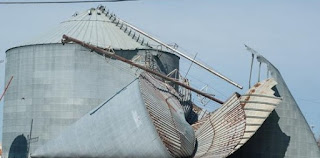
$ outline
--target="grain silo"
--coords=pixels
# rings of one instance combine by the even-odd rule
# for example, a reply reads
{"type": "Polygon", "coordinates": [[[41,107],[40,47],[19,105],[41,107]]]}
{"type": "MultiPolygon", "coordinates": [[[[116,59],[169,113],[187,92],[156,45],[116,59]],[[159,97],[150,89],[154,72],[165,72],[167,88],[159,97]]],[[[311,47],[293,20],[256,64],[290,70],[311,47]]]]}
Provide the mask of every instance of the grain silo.
{"type": "Polygon", "coordinates": [[[79,14],[75,14],[68,20],[63,22],[56,28],[35,39],[7,50],[6,53],[7,60],[6,67],[6,82],[14,75],[14,78],[4,100],[3,151],[3,157],[25,157],[25,154],[31,153],[38,147],[57,135],[68,126],[73,123],[89,111],[114,94],[134,79],[139,71],[135,68],[115,60],[107,59],[100,55],[73,43],[62,45],[61,40],[63,33],[79,39],[85,42],[104,48],[111,48],[119,55],[143,65],[147,65],[153,69],[166,74],[179,67],[179,57],[170,53],[157,49],[153,49],[147,41],[135,32],[121,27],[111,18],[116,15],[110,13],[100,6],[97,8],[93,8],[79,14]]]}
{"type": "Polygon", "coordinates": [[[319,157],[319,152],[309,127],[280,74],[278,70],[262,56],[258,55],[258,61],[267,64],[271,77],[257,83],[248,90],[246,94],[241,95],[235,92],[228,100],[222,101],[209,94],[191,87],[187,79],[181,77],[179,73],[179,55],[195,63],[199,66],[238,87],[243,87],[236,83],[162,42],[150,36],[124,21],[117,18],[115,14],[109,12],[102,6],[88,10],[80,14],[76,13],[68,20],[61,23],[58,27],[35,39],[7,50],[6,81],[13,79],[4,101],[3,156],[15,158],[34,157],[32,158],[73,157],[81,158],[98,157],[257,157],[319,157]],[[223,105],[210,113],[195,105],[191,100],[191,91],[223,105]]]}

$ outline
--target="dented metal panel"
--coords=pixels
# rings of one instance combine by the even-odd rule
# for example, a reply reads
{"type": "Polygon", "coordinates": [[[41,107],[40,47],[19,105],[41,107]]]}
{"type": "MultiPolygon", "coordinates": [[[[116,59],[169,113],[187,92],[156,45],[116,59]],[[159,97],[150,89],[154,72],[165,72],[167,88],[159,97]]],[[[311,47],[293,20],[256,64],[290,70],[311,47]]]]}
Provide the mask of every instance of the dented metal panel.
{"type": "Polygon", "coordinates": [[[111,97],[106,98],[106,100],[91,111],[86,114],[55,137],[35,150],[31,152],[31,156],[35,158],[103,158],[110,157],[114,158],[127,157],[170,157],[170,154],[160,139],[153,125],[141,94],[139,81],[134,79],[111,97]]]}
{"type": "Polygon", "coordinates": [[[146,105],[148,111],[156,129],[161,139],[168,150],[171,154],[172,157],[186,157],[191,156],[195,148],[195,141],[196,143],[194,132],[191,126],[186,122],[182,106],[177,98],[177,94],[173,88],[148,74],[142,74],[140,77],[141,93],[146,105]]]}
{"type": "Polygon", "coordinates": [[[233,152],[235,147],[240,141],[243,135],[245,127],[245,114],[243,109],[241,105],[240,106],[239,94],[235,94],[217,110],[208,117],[202,118],[206,120],[203,124],[201,119],[200,121],[202,125],[196,132],[196,136],[198,141],[198,149],[195,156],[198,157],[225,157],[229,155],[233,152]]]}
{"type": "Polygon", "coordinates": [[[208,116],[206,117],[205,117],[193,124],[192,125],[193,128],[196,133],[197,131],[209,118],[209,116],[208,116]]]}
{"type": "Polygon", "coordinates": [[[255,84],[252,88],[250,88],[246,94],[240,97],[240,102],[244,109],[246,117],[246,126],[245,131],[240,143],[237,145],[236,149],[238,149],[250,139],[260,127],[273,110],[274,110],[281,100],[281,98],[275,96],[275,92],[272,88],[278,83],[272,78],[263,81],[255,84]]]}
{"type": "Polygon", "coordinates": [[[272,88],[277,84],[274,79],[268,79],[254,85],[246,94],[242,96],[235,94],[224,104],[218,109],[212,113],[209,114],[209,116],[202,119],[193,125],[194,130],[196,131],[196,135],[198,142],[198,149],[195,157],[227,157],[233,153],[249,140],[252,136],[259,128],[274,109],[280,102],[281,98],[275,96],[272,88]]]}

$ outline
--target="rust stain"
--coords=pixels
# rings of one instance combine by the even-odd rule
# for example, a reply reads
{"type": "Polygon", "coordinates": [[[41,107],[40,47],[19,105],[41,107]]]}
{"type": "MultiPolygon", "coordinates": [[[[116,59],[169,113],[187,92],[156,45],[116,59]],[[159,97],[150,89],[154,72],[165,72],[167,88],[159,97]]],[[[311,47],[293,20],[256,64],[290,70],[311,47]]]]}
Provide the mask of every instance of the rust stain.
{"type": "Polygon", "coordinates": [[[253,86],[256,87],[256,88],[260,86],[262,84],[258,82],[259,83],[257,83],[253,86]]]}
{"type": "MultiPolygon", "coordinates": [[[[199,143],[203,141],[207,142],[203,144],[199,144],[198,149],[202,151],[201,153],[197,153],[194,157],[226,157],[231,154],[236,150],[235,148],[240,142],[245,130],[245,111],[241,108],[240,99],[235,95],[227,101],[226,100],[226,104],[213,113],[209,114],[209,118],[204,125],[202,124],[196,134],[199,143]],[[218,138],[220,139],[213,139],[218,138]],[[212,139],[212,141],[209,140],[212,139]]],[[[196,128],[200,124],[196,124],[196,128]]]]}

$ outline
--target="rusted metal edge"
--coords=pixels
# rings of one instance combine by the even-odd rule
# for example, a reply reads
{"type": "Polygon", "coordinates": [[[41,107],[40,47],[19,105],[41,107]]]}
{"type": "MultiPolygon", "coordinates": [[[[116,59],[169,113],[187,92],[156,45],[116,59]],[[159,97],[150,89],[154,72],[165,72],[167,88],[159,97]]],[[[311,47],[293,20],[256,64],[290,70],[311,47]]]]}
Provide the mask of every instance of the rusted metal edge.
{"type": "Polygon", "coordinates": [[[208,119],[210,120],[205,120],[205,123],[201,122],[202,120],[199,121],[201,127],[196,127],[196,134],[198,141],[198,149],[196,157],[226,157],[233,153],[236,149],[242,139],[245,132],[246,122],[246,117],[245,112],[243,108],[240,103],[240,98],[241,96],[237,93],[233,94],[219,109],[209,115],[208,119]]]}
{"type": "Polygon", "coordinates": [[[245,112],[246,120],[245,134],[236,148],[236,150],[237,150],[243,146],[257,131],[283,98],[282,97],[278,97],[274,95],[275,91],[271,88],[277,84],[272,78],[270,78],[263,81],[259,82],[250,88],[246,94],[241,96],[240,101],[241,104],[245,112]]]}

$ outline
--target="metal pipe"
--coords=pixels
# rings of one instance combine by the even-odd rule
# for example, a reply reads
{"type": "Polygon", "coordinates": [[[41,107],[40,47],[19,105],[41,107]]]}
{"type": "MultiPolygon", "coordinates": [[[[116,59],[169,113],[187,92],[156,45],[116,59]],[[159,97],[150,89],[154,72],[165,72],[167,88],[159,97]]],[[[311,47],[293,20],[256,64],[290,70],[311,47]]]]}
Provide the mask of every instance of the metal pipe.
{"type": "Polygon", "coordinates": [[[0,98],[0,102],[1,101],[5,94],[13,78],[13,77],[12,75],[3,93],[0,98]]]}
{"type": "MultiPolygon", "coordinates": [[[[192,66],[193,62],[192,62],[189,67],[186,73],[184,78],[186,78],[192,66]]],[[[198,53],[196,53],[193,59],[195,60],[196,57],[198,53]]]]}
{"type": "Polygon", "coordinates": [[[252,57],[250,69],[249,82],[249,90],[251,87],[251,82],[252,74],[253,66],[254,58],[254,54],[252,54],[252,57]]]}
{"type": "Polygon", "coordinates": [[[119,21],[123,22],[125,24],[130,27],[134,30],[149,38],[154,41],[164,46],[170,50],[185,58],[201,67],[208,71],[224,80],[237,87],[241,89],[243,88],[242,86],[228,78],[219,73],[212,69],[206,66],[190,57],[175,49],[166,44],[155,38],[142,31],[134,26],[130,24],[123,20],[119,19],[119,21]]]}
{"type": "Polygon", "coordinates": [[[30,133],[29,134],[28,140],[27,153],[28,157],[30,153],[30,148],[32,137],[32,132],[33,122],[33,118],[31,121],[30,133]]]}
{"type": "Polygon", "coordinates": [[[181,86],[192,91],[205,97],[218,103],[223,104],[224,102],[211,96],[208,94],[202,92],[185,84],[175,80],[175,79],[168,77],[158,72],[153,71],[146,67],[135,63],[127,59],[117,55],[115,53],[111,53],[103,49],[81,41],[71,37],[66,36],[68,35],[63,35],[62,43],[65,44],[63,43],[73,42],[78,44],[84,47],[100,53],[104,54],[110,57],[121,61],[136,67],[150,73],[169,81],[173,82],[173,83],[181,86]]]}

